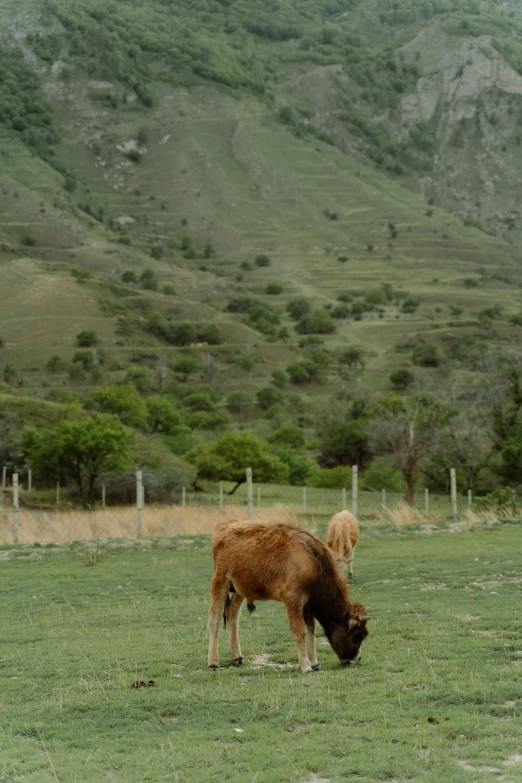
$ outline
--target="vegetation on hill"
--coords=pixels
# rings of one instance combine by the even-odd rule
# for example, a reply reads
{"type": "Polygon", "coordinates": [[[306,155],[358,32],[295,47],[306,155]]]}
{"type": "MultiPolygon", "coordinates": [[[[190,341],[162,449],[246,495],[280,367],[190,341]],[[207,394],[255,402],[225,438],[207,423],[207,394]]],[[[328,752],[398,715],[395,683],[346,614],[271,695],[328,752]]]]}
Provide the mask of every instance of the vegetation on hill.
{"type": "MultiPolygon", "coordinates": [[[[459,221],[440,208],[435,157],[442,148],[435,122],[415,122],[399,131],[407,99],[445,56],[469,46],[472,69],[478,56],[520,70],[520,12],[516,4],[376,2],[291,0],[287,4],[239,2],[124,3],[47,0],[43,8],[22,18],[20,4],[5,2],[0,13],[17,36],[0,39],[0,285],[5,293],[0,314],[0,412],[6,431],[4,463],[24,471],[30,453],[21,433],[31,426],[56,431],[61,419],[95,422],[105,415],[115,416],[135,444],[129,460],[154,472],[158,496],[173,489],[162,481],[171,465],[178,477],[239,480],[231,444],[236,429],[250,429],[260,457],[280,480],[324,486],[346,486],[346,468],[356,462],[376,489],[416,483],[446,491],[449,467],[458,467],[460,488],[482,493],[519,482],[517,377],[521,274],[519,248],[485,233],[478,217],[459,221]],[[429,172],[435,195],[424,188],[421,199],[392,181],[390,174],[413,188],[429,172]]],[[[517,122],[517,95],[499,98],[492,86],[486,114],[497,167],[504,153],[495,133],[509,134],[517,122]],[[498,120],[506,99],[511,110],[498,120]]],[[[516,239],[516,208],[499,222],[516,239]]],[[[130,484],[124,471],[113,497],[127,497],[130,484]]],[[[42,480],[55,481],[57,465],[43,471],[42,480]]],[[[467,152],[452,142],[455,159],[467,152]]]]}

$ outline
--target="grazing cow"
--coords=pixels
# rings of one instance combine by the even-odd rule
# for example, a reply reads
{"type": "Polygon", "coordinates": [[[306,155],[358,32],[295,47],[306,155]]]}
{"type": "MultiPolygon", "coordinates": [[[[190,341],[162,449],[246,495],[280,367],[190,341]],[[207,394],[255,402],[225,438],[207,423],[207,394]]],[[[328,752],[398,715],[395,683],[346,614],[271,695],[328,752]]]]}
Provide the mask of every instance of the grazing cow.
{"type": "Polygon", "coordinates": [[[230,625],[232,663],[237,666],[243,664],[238,632],[239,613],[245,599],[251,612],[255,609],[255,601],[272,599],[284,603],[299,652],[299,664],[303,673],[319,669],[315,646],[316,619],[321,624],[331,645],[343,665],[359,662],[360,646],[368,633],[365,622],[369,619],[362,604],[350,602],[346,585],[336,566],[332,553],[317,537],[296,527],[264,522],[225,522],[217,525],[212,541],[214,572],[212,583],[212,602],[209,615],[210,642],[208,660],[209,669],[219,669],[218,640],[222,617],[230,625]]]}
{"type": "Polygon", "coordinates": [[[352,578],[353,568],[354,551],[359,539],[359,529],[357,521],[354,515],[345,509],[333,516],[327,528],[326,535],[326,543],[333,551],[338,561],[338,566],[344,575],[348,564],[349,574],[352,578]]]}

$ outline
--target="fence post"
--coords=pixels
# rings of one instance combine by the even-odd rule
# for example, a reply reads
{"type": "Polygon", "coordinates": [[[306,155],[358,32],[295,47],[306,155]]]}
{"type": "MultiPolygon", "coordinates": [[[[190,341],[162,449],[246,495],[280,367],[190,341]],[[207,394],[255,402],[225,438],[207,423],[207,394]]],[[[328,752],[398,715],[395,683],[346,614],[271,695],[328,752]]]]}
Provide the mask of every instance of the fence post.
{"type": "Polygon", "coordinates": [[[386,499],[386,489],[382,489],[382,507],[383,511],[386,511],[387,510],[386,499]]]}
{"type": "Polygon", "coordinates": [[[2,475],[2,489],[5,489],[6,485],[7,471],[7,466],[5,465],[3,466],[2,475]]]}
{"type": "Polygon", "coordinates": [[[457,519],[457,500],[456,477],[456,471],[453,467],[450,470],[451,498],[452,517],[455,522],[457,519]]]}
{"type": "Polygon", "coordinates": [[[28,470],[28,492],[31,492],[32,490],[32,472],[30,468],[28,470]]]}
{"type": "Polygon", "coordinates": [[[352,512],[355,517],[357,517],[357,512],[358,490],[358,466],[353,464],[352,469],[352,512]]]}
{"type": "Polygon", "coordinates": [[[425,488],[425,514],[428,515],[429,513],[429,489],[427,488],[425,488]]]}
{"type": "Polygon", "coordinates": [[[303,487],[303,511],[306,512],[307,508],[307,488],[305,487],[303,487]]]}
{"type": "Polygon", "coordinates": [[[253,489],[252,472],[252,468],[247,468],[246,471],[247,491],[248,513],[248,519],[251,520],[253,519],[253,489]]]}
{"type": "Polygon", "coordinates": [[[142,521],[143,499],[143,494],[142,471],[140,470],[136,472],[136,489],[137,511],[137,537],[140,538],[142,537],[142,521]]]}
{"type": "Polygon", "coordinates": [[[60,483],[61,482],[57,481],[56,492],[56,504],[59,505],[60,501],[60,483]]]}
{"type": "Polygon", "coordinates": [[[468,505],[471,509],[472,503],[472,490],[470,489],[468,489],[468,505]]]}
{"type": "Polygon", "coordinates": [[[104,483],[102,486],[102,508],[105,508],[106,506],[106,487],[104,483]]]}
{"type": "Polygon", "coordinates": [[[14,543],[19,543],[19,519],[18,515],[19,507],[19,495],[18,474],[14,473],[12,477],[13,491],[13,533],[14,543]]]}
{"type": "Polygon", "coordinates": [[[347,505],[346,498],[346,490],[344,487],[342,490],[342,510],[345,510],[347,505]]]}
{"type": "Polygon", "coordinates": [[[181,503],[182,507],[185,507],[186,503],[186,487],[182,487],[182,496],[181,503]]]}
{"type": "Polygon", "coordinates": [[[224,484],[220,483],[219,488],[219,507],[221,511],[223,509],[224,501],[224,494],[223,485],[224,484]]]}

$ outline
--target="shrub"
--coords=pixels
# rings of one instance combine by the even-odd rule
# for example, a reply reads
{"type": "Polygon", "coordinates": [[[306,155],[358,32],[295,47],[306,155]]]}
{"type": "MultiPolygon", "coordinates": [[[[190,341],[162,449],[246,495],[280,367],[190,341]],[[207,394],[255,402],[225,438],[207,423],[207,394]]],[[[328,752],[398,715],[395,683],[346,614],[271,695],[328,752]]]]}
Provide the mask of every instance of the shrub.
{"type": "Polygon", "coordinates": [[[266,295],[279,295],[284,291],[284,287],[281,284],[274,282],[267,284],[265,291],[266,295]]]}
{"type": "Polygon", "coordinates": [[[163,256],[164,252],[164,248],[162,245],[156,244],[151,247],[150,254],[151,257],[157,260],[160,260],[163,256]]]}
{"type": "Polygon", "coordinates": [[[205,342],[211,345],[220,345],[222,342],[222,337],[220,329],[218,325],[214,323],[203,323],[197,329],[197,339],[201,342],[205,342]]]}
{"type": "Polygon", "coordinates": [[[27,233],[22,236],[21,243],[24,246],[31,247],[36,245],[37,241],[35,236],[27,233]]]}
{"type": "Polygon", "coordinates": [[[412,298],[407,298],[403,303],[401,308],[403,312],[407,314],[411,314],[415,313],[418,309],[420,305],[420,301],[412,298]]]}
{"type": "Polygon", "coordinates": [[[307,298],[301,297],[289,301],[286,306],[286,309],[290,316],[294,320],[298,320],[311,312],[312,308],[311,304],[307,298]]]}
{"type": "Polygon", "coordinates": [[[94,362],[94,356],[92,351],[88,350],[83,350],[79,351],[76,351],[73,357],[73,363],[77,363],[81,365],[84,370],[89,370],[94,362]]]}
{"type": "Polygon", "coordinates": [[[83,347],[89,347],[98,343],[98,336],[95,330],[83,330],[76,336],[76,340],[79,345],[83,347]]]}
{"type": "Polygon", "coordinates": [[[255,261],[255,265],[258,267],[266,267],[270,265],[271,261],[269,257],[265,254],[260,254],[256,256],[255,261]]]}
{"type": "Polygon", "coordinates": [[[154,270],[150,269],[145,269],[140,276],[140,280],[142,287],[147,290],[157,290],[158,286],[158,281],[154,270]]]}
{"type": "Polygon", "coordinates": [[[387,299],[385,291],[381,288],[377,288],[369,290],[365,296],[364,301],[368,304],[374,306],[384,305],[387,303],[387,299]]]}
{"type": "Polygon", "coordinates": [[[341,489],[351,487],[352,475],[351,468],[340,466],[330,469],[324,468],[316,470],[313,475],[312,484],[314,487],[330,489],[341,489]]]}
{"type": "Polygon", "coordinates": [[[414,364],[426,367],[438,367],[442,361],[442,357],[437,346],[430,344],[421,344],[414,347],[412,354],[412,359],[414,364]]]}
{"type": "Polygon", "coordinates": [[[397,467],[389,462],[384,458],[376,458],[366,470],[361,482],[361,490],[366,491],[380,491],[383,489],[390,492],[400,493],[404,491],[404,481],[400,472],[397,467]]]}
{"type": "Polygon", "coordinates": [[[128,151],[127,156],[130,161],[137,163],[141,162],[142,158],[142,154],[136,149],[132,149],[128,151]]]}
{"type": "Polygon", "coordinates": [[[391,373],[390,380],[395,390],[405,390],[414,383],[415,377],[412,372],[406,369],[399,369],[391,373]]]}
{"type": "Polygon", "coordinates": [[[331,316],[325,309],[318,309],[301,318],[296,325],[296,331],[301,334],[330,334],[336,332],[336,326],[331,316]]]}
{"type": "Polygon", "coordinates": [[[174,286],[170,284],[165,284],[162,289],[162,293],[165,295],[171,296],[175,296],[177,292],[174,286]]]}
{"type": "Polygon", "coordinates": [[[190,414],[187,419],[187,423],[192,430],[205,429],[211,430],[224,429],[230,422],[230,415],[224,410],[220,409],[211,412],[199,411],[190,414]]]}
{"type": "Polygon", "coordinates": [[[266,410],[274,405],[282,403],[284,398],[282,392],[274,386],[267,386],[257,392],[256,397],[258,405],[261,409],[266,410]]]}

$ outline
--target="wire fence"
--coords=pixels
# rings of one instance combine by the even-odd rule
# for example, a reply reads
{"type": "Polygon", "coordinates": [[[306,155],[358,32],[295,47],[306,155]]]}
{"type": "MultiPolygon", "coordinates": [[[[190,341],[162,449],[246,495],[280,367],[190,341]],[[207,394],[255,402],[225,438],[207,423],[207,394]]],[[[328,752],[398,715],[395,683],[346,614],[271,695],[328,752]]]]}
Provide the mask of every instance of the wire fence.
{"type": "Polygon", "coordinates": [[[253,483],[250,470],[246,471],[245,482],[236,489],[234,484],[224,482],[203,493],[182,486],[171,504],[157,505],[147,503],[147,487],[140,470],[136,474],[136,499],[133,505],[108,507],[102,486],[97,506],[73,507],[65,499],[61,486],[41,497],[35,495],[30,475],[26,477],[22,487],[16,474],[10,477],[4,476],[4,485],[0,494],[0,544],[23,543],[57,543],[83,540],[205,534],[212,533],[217,523],[224,520],[266,519],[282,522],[298,522],[321,532],[332,515],[345,508],[352,510],[363,525],[390,523],[400,525],[421,522],[456,521],[458,516],[473,509],[472,495],[458,497],[453,479],[451,497],[431,494],[424,489],[416,494],[414,508],[404,505],[403,494],[384,490],[359,492],[357,471],[354,466],[352,486],[348,489],[329,489],[253,483]]]}

